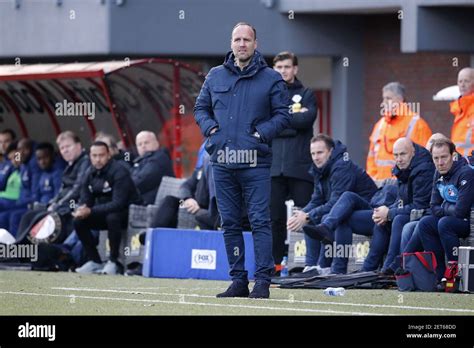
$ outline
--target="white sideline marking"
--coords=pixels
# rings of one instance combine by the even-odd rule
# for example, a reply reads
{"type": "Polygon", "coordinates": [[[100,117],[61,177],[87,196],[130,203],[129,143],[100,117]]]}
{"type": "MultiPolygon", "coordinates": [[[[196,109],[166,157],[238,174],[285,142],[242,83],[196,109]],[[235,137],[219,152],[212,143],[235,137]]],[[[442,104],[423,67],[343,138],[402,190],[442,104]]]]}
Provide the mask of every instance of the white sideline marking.
{"type": "MultiPolygon", "coordinates": [[[[328,304],[376,308],[391,308],[413,310],[447,311],[469,313],[474,313],[474,310],[467,309],[443,308],[408,306],[387,305],[379,304],[348,303],[344,302],[316,301],[300,300],[271,299],[265,299],[265,301],[283,302],[290,303],[321,304],[328,304]]],[[[162,293],[139,291],[132,291],[104,289],[90,288],[77,288],[55,287],[50,288],[56,290],[76,291],[105,292],[135,294],[153,295],[174,296],[180,295],[183,296],[203,298],[216,298],[214,296],[194,294],[176,293],[162,293]]],[[[131,288],[135,290],[137,288],[131,288]]]]}
{"type": "Polygon", "coordinates": [[[156,286],[154,287],[132,287],[134,288],[126,287],[111,287],[111,289],[120,290],[131,290],[129,289],[138,290],[156,290],[163,289],[182,290],[213,290],[211,291],[218,290],[225,290],[228,288],[226,287],[179,287],[163,286],[165,287],[160,286],[156,286]]]}
{"type": "MultiPolygon", "coordinates": [[[[284,307],[269,307],[265,306],[243,305],[222,304],[210,303],[201,303],[182,301],[176,301],[154,300],[142,299],[118,298],[110,297],[85,296],[81,295],[74,295],[74,299],[80,299],[105,300],[116,301],[135,302],[158,303],[173,304],[196,305],[194,306],[226,307],[255,309],[288,311],[301,312],[323,313],[336,314],[363,315],[376,315],[385,316],[390,314],[379,314],[360,312],[350,312],[342,311],[324,310],[284,307]]],[[[4,292],[0,292],[2,294],[6,294],[26,296],[55,297],[61,297],[70,299],[72,295],[45,294],[37,293],[15,292],[8,291],[4,292]]]]}

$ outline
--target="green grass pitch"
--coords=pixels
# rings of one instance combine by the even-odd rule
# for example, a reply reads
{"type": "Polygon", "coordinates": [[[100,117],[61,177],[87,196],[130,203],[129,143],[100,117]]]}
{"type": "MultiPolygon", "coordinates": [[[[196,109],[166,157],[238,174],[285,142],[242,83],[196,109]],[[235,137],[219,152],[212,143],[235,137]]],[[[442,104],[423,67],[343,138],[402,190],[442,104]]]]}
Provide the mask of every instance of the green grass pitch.
{"type": "Polygon", "coordinates": [[[424,293],[402,293],[395,290],[347,290],[344,297],[331,297],[324,295],[322,290],[302,290],[271,288],[271,299],[216,299],[215,294],[226,289],[230,282],[186,279],[166,279],[118,276],[92,275],[81,275],[74,273],[58,273],[15,271],[0,271],[0,315],[238,315],[401,315],[432,315],[436,316],[463,315],[474,315],[474,296],[467,294],[424,293]]]}

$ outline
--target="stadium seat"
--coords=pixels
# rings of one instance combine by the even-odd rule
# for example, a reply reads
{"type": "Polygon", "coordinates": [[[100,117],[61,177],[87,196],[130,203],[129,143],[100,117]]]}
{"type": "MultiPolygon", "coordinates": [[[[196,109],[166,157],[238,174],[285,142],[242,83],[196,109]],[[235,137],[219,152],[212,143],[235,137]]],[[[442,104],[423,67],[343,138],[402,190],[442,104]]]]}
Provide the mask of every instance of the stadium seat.
{"type": "Polygon", "coordinates": [[[461,246],[469,246],[474,247],[474,207],[471,208],[470,223],[470,234],[467,238],[461,239],[460,247],[461,246]]]}
{"type": "MultiPolygon", "coordinates": [[[[129,211],[128,228],[123,230],[122,239],[122,246],[121,250],[123,251],[120,256],[120,262],[126,266],[133,262],[142,262],[144,255],[144,246],[140,245],[139,234],[146,231],[153,217],[158,211],[160,205],[166,196],[171,195],[180,198],[180,186],[187,179],[182,179],[165,176],[162,180],[153,205],[141,206],[133,204],[129,206],[129,211]]],[[[109,254],[107,233],[100,233],[99,240],[99,254],[103,260],[107,259],[109,254]]]]}
{"type": "Polygon", "coordinates": [[[186,209],[182,209],[180,208],[178,212],[178,221],[177,228],[180,229],[195,229],[197,225],[197,222],[194,214],[189,213],[186,209]]]}
{"type": "MultiPolygon", "coordinates": [[[[288,263],[288,267],[290,270],[301,267],[302,269],[305,265],[306,249],[306,245],[303,233],[295,232],[291,231],[289,238],[288,263]]],[[[349,258],[347,272],[349,273],[353,271],[361,269],[365,259],[368,254],[371,237],[355,234],[353,234],[352,251],[349,258]]]]}

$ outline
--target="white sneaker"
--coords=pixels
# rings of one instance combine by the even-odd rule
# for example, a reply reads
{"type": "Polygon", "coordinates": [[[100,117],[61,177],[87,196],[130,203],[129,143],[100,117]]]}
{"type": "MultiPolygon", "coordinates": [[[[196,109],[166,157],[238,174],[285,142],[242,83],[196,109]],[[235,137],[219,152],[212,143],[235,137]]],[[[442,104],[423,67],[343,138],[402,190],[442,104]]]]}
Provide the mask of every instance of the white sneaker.
{"type": "Polygon", "coordinates": [[[320,274],[321,270],[321,269],[319,265],[315,265],[317,266],[305,266],[302,272],[305,273],[313,270],[317,270],[320,274]]]}
{"type": "Polygon", "coordinates": [[[308,272],[313,270],[317,270],[320,276],[321,275],[327,275],[331,273],[331,267],[323,268],[322,268],[318,265],[314,266],[305,266],[303,270],[303,273],[308,272]]]}
{"type": "Polygon", "coordinates": [[[90,274],[95,273],[103,268],[103,266],[101,263],[97,263],[93,261],[88,261],[83,265],[75,270],[77,274],[78,273],[85,274],[90,274]]]}
{"type": "Polygon", "coordinates": [[[109,260],[101,270],[100,269],[97,273],[103,274],[114,275],[118,274],[118,265],[114,262],[109,260]]]}
{"type": "Polygon", "coordinates": [[[320,268],[319,271],[320,275],[329,275],[331,272],[331,267],[326,267],[328,268],[320,268]]]}

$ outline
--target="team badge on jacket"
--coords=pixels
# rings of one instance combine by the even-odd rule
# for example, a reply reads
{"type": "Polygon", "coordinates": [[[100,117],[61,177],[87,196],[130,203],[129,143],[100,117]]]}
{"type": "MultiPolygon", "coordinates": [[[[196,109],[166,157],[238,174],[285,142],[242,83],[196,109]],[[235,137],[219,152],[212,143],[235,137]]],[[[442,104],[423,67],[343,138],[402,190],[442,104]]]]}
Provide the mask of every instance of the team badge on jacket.
{"type": "Polygon", "coordinates": [[[458,196],[458,190],[454,185],[450,184],[446,185],[442,184],[437,184],[437,187],[441,195],[445,201],[452,203],[456,203],[458,196]]]}
{"type": "Polygon", "coordinates": [[[103,187],[103,193],[106,193],[111,191],[113,189],[109,186],[111,185],[107,182],[109,181],[105,181],[103,187]]]}
{"type": "Polygon", "coordinates": [[[292,113],[296,113],[301,111],[302,106],[300,103],[302,99],[302,96],[298,94],[295,94],[292,98],[293,104],[289,106],[289,112],[292,113]]]}

